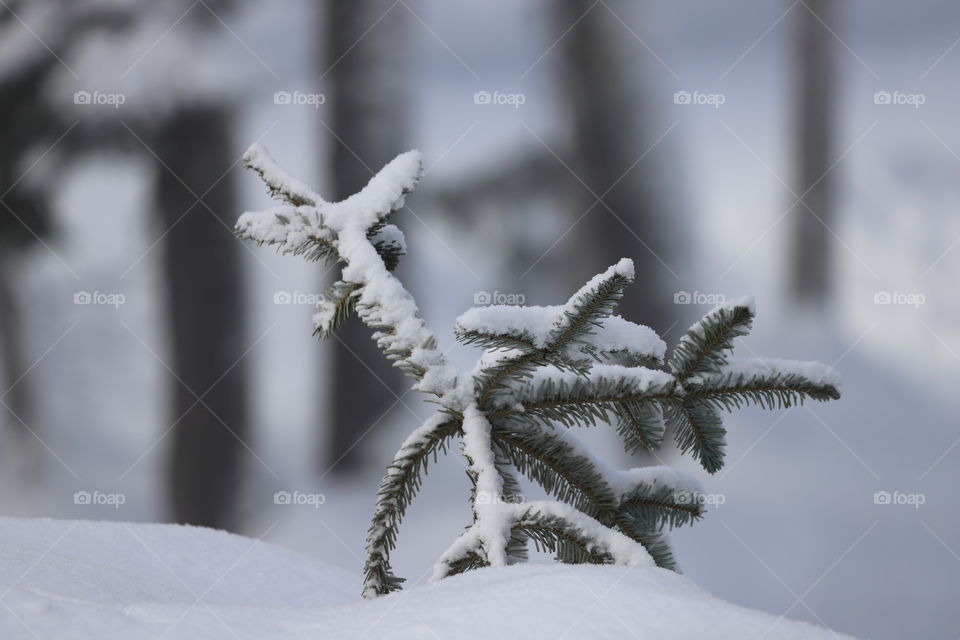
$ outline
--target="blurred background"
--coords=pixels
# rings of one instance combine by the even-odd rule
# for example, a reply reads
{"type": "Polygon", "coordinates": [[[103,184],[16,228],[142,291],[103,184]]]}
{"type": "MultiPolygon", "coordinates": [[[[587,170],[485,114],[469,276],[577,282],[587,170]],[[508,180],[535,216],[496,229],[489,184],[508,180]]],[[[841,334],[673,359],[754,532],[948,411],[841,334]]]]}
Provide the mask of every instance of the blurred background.
{"type": "MultiPolygon", "coordinates": [[[[836,366],[845,378],[842,401],[775,412],[747,410],[728,417],[728,466],[711,478],[668,449],[659,458],[699,475],[713,498],[705,520],[673,536],[680,567],[691,579],[721,598],[867,638],[955,637],[960,624],[960,497],[958,270],[960,266],[960,124],[959,120],[960,7],[948,0],[642,1],[611,0],[256,2],[237,0],[1,0],[0,7],[0,507],[4,515],[181,522],[222,528],[280,544],[358,572],[378,479],[400,442],[431,410],[378,355],[365,329],[355,324],[323,345],[311,337],[313,304],[330,279],[322,267],[239,243],[230,230],[241,211],[265,208],[270,201],[257,177],[240,166],[242,151],[255,140],[267,146],[280,164],[333,200],[355,192],[396,153],[417,147],[425,154],[425,181],[398,218],[410,247],[399,271],[454,362],[469,368],[479,353],[454,342],[451,323],[484,294],[521,296],[529,304],[555,304],[623,255],[635,260],[638,274],[620,313],[657,329],[673,345],[690,323],[726,297],[755,294],[759,309],[755,332],[737,346],[741,354],[814,359],[836,366]]],[[[434,465],[401,533],[394,567],[415,584],[470,517],[464,465],[454,454],[434,465]]],[[[599,429],[589,440],[622,465],[654,462],[628,459],[599,429]]]]}

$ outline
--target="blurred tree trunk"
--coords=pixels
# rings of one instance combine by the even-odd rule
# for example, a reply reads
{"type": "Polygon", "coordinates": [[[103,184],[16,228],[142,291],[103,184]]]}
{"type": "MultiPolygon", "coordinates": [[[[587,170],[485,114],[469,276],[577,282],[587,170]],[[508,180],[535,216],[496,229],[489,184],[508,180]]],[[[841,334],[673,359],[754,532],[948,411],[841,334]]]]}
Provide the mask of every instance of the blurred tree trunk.
{"type": "Polygon", "coordinates": [[[807,0],[806,5],[796,6],[796,38],[794,56],[794,109],[795,192],[802,200],[791,210],[793,226],[790,287],[802,304],[820,306],[827,302],[830,292],[830,279],[833,266],[829,227],[835,224],[832,177],[829,173],[835,128],[834,89],[834,37],[823,24],[832,25],[833,0],[807,0]]]}
{"type": "MultiPolygon", "coordinates": [[[[67,126],[61,115],[49,107],[44,98],[44,90],[49,81],[51,69],[57,64],[53,56],[43,55],[20,64],[10,65],[0,73],[0,198],[0,322],[0,346],[2,361],[3,386],[0,395],[10,392],[2,399],[14,416],[0,405],[0,414],[24,442],[33,442],[24,425],[36,430],[38,425],[33,424],[31,382],[29,376],[14,384],[28,369],[30,364],[24,354],[25,343],[23,309],[17,298],[14,265],[18,257],[37,246],[37,239],[48,236],[51,215],[50,208],[53,190],[47,185],[39,185],[28,180],[24,171],[31,153],[52,143],[67,126]]],[[[23,29],[14,16],[14,11],[23,11],[23,2],[15,2],[0,10],[0,39],[10,37],[8,32],[23,29]]],[[[52,38],[52,45],[62,53],[62,43],[52,38]]]]}
{"type": "Polygon", "coordinates": [[[172,368],[179,380],[172,381],[174,417],[179,419],[173,431],[173,453],[169,474],[169,490],[175,521],[221,528],[230,527],[234,498],[237,492],[243,439],[248,436],[247,369],[242,359],[246,346],[238,244],[231,231],[237,212],[232,176],[220,179],[233,162],[229,111],[219,107],[190,107],[179,110],[161,124],[154,149],[169,169],[157,166],[156,194],[163,229],[170,229],[165,241],[164,265],[169,291],[169,331],[173,354],[172,368]],[[194,201],[208,190],[201,204],[194,201]]]}
{"type": "Polygon", "coordinates": [[[19,378],[27,372],[29,366],[23,352],[25,339],[21,319],[22,309],[17,297],[12,276],[12,270],[8,260],[0,260],[0,357],[2,357],[2,370],[3,376],[0,391],[5,408],[0,408],[0,414],[11,414],[6,421],[18,435],[29,438],[25,425],[32,425],[30,389],[27,381],[19,378]]]}
{"type": "MultiPolygon", "coordinates": [[[[361,189],[383,165],[404,150],[405,123],[402,55],[407,44],[404,31],[405,10],[382,0],[356,0],[352,2],[328,1],[322,18],[326,37],[321,39],[326,49],[319,55],[329,83],[327,106],[319,113],[331,131],[321,126],[322,147],[327,148],[333,198],[341,199],[361,189]]],[[[330,402],[326,434],[324,470],[332,466],[333,473],[344,474],[353,470],[362,462],[361,437],[395,402],[393,395],[400,388],[400,374],[386,363],[371,337],[371,332],[354,317],[338,331],[332,352],[330,402]]]]}
{"type": "Polygon", "coordinates": [[[561,34],[575,24],[560,42],[564,62],[558,70],[564,95],[571,111],[573,141],[568,164],[593,193],[584,193],[573,215],[578,216],[602,196],[602,203],[597,203],[576,227],[576,251],[587,256],[569,262],[583,269],[571,282],[585,281],[598,267],[621,257],[631,257],[635,263],[637,278],[629,293],[619,305],[619,313],[663,332],[670,324],[672,293],[669,287],[674,277],[661,261],[670,265],[674,258],[664,227],[670,219],[658,213],[656,190],[650,182],[650,163],[642,162],[624,175],[661,134],[649,131],[643,97],[642,65],[629,58],[623,47],[624,28],[602,5],[594,6],[592,0],[559,0],[553,5],[556,27],[561,34]]]}

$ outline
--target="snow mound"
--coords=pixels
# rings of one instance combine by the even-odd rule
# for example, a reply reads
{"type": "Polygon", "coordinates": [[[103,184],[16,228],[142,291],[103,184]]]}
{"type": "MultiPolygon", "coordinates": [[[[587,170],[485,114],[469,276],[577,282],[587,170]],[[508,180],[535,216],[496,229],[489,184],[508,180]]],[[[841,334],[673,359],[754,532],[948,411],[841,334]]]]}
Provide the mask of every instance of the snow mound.
{"type": "Polygon", "coordinates": [[[534,564],[483,570],[369,601],[357,601],[360,577],[259,541],[207,529],[169,525],[13,519],[0,520],[0,638],[95,638],[99,639],[182,638],[271,640],[309,638],[339,639],[478,638],[514,637],[535,638],[726,638],[809,639],[842,637],[827,630],[732,605],[713,597],[680,575],[661,569],[534,564]]]}

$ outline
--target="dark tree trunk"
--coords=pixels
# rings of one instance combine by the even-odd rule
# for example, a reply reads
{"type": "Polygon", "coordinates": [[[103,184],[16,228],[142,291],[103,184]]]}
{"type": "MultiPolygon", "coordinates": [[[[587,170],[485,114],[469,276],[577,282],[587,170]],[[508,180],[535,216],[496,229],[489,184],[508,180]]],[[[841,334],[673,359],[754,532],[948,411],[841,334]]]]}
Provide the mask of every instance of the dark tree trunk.
{"type": "MultiPolygon", "coordinates": [[[[320,127],[324,147],[328,148],[332,192],[329,197],[343,198],[362,188],[383,165],[403,150],[404,126],[402,71],[404,9],[398,5],[380,19],[391,4],[376,0],[356,0],[352,2],[326,2],[324,50],[320,56],[323,68],[328,69],[329,92],[326,110],[320,112],[328,128],[320,127]]],[[[400,387],[400,375],[387,364],[371,338],[371,332],[353,317],[338,331],[332,355],[330,399],[325,460],[321,466],[341,475],[355,469],[362,460],[361,440],[364,434],[395,402],[393,395],[400,387]]]]}
{"type": "Polygon", "coordinates": [[[623,50],[624,27],[602,6],[587,0],[561,0],[554,7],[557,27],[561,33],[576,24],[561,41],[562,66],[558,69],[571,110],[573,142],[568,163],[592,193],[584,191],[574,215],[578,216],[602,196],[602,203],[597,203],[576,227],[577,252],[589,251],[588,258],[567,262],[584,268],[570,283],[583,282],[600,268],[621,257],[630,257],[635,263],[637,278],[618,308],[624,316],[662,331],[668,328],[672,295],[670,285],[676,278],[661,261],[670,266],[673,256],[663,228],[670,220],[658,211],[656,190],[649,178],[654,161],[649,157],[624,174],[656,140],[660,133],[649,131],[643,102],[641,66],[623,50]]]}
{"type": "Polygon", "coordinates": [[[2,356],[2,370],[3,376],[0,391],[3,404],[0,408],[0,415],[4,415],[13,432],[26,439],[30,438],[26,425],[32,425],[29,380],[19,378],[25,374],[29,366],[23,352],[24,338],[21,319],[22,310],[17,298],[11,276],[9,265],[0,264],[0,356],[2,356]]]}
{"type": "Polygon", "coordinates": [[[229,112],[216,107],[195,107],[179,111],[163,123],[154,149],[169,169],[158,166],[156,192],[163,229],[170,229],[165,240],[164,262],[169,294],[169,331],[173,354],[171,366],[179,380],[172,380],[174,419],[178,419],[172,435],[173,443],[169,490],[175,521],[222,528],[230,527],[234,498],[238,489],[242,442],[248,435],[247,368],[241,359],[246,349],[242,298],[243,290],[238,254],[239,246],[231,231],[237,212],[232,176],[220,177],[233,163],[229,112]],[[194,195],[203,197],[203,203],[197,203],[194,195]]]}
{"type": "Polygon", "coordinates": [[[795,94],[795,192],[802,199],[791,210],[793,224],[792,252],[790,269],[791,289],[803,304],[821,306],[827,302],[830,292],[830,277],[832,262],[829,227],[835,224],[832,177],[829,173],[835,125],[834,108],[834,74],[833,37],[823,23],[836,31],[831,20],[834,8],[832,0],[811,0],[796,7],[795,94]]]}

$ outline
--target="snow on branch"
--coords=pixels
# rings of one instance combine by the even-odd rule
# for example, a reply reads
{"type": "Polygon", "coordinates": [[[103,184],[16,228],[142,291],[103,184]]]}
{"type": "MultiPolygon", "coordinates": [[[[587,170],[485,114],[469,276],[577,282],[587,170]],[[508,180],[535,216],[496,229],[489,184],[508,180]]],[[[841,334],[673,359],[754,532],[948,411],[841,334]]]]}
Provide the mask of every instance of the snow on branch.
{"type": "Polygon", "coordinates": [[[554,553],[559,561],[675,567],[665,530],[693,522],[703,516],[700,484],[691,477],[663,466],[616,470],[599,460],[569,429],[612,425],[628,453],[658,449],[669,426],[681,451],[692,454],[710,474],[722,467],[727,436],[719,412],[750,404],[776,409],[809,399],[821,401],[839,398],[839,379],[830,368],[816,363],[775,360],[729,360],[735,338],[748,334],[756,311],[750,298],[735,300],[713,310],[688,330],[665,362],[666,345],[652,329],[612,314],[635,274],[632,262],[625,257],[590,280],[562,305],[541,307],[499,306],[470,309],[458,318],[454,332],[459,341],[484,350],[473,370],[459,373],[439,352],[435,335],[422,320],[413,297],[392,272],[408,246],[392,219],[421,178],[421,161],[418,152],[403,153],[379,171],[361,191],[339,202],[328,202],[280,168],[263,149],[253,146],[244,158],[282,205],[241,216],[235,231],[242,238],[276,247],[282,253],[342,264],[341,278],[332,284],[313,319],[318,336],[329,336],[354,312],[370,328],[384,355],[416,380],[416,389],[436,397],[437,413],[405,439],[381,481],[366,547],[364,597],[374,597],[400,588],[403,579],[393,574],[389,563],[401,521],[420,487],[429,462],[459,437],[471,482],[472,523],[436,561],[434,579],[479,567],[507,565],[525,559],[527,542],[554,553]],[[553,500],[525,501],[515,471],[543,488],[553,500]]]}
{"type": "Polygon", "coordinates": [[[267,185],[272,196],[282,200],[293,206],[299,206],[303,205],[314,206],[325,203],[323,199],[302,182],[291,177],[279,167],[266,149],[258,144],[253,144],[245,153],[243,157],[244,166],[255,171],[267,185]]]}
{"type": "Polygon", "coordinates": [[[439,396],[454,392],[457,382],[456,373],[436,346],[436,337],[421,318],[413,297],[387,267],[383,253],[390,247],[406,247],[399,233],[385,230],[389,216],[402,206],[407,195],[414,189],[422,173],[420,154],[414,151],[401,154],[377,173],[361,191],[339,202],[328,203],[277,165],[263,148],[255,145],[244,156],[247,164],[259,174],[272,193],[286,200],[289,205],[241,215],[236,227],[237,236],[263,244],[276,245],[281,253],[305,254],[309,257],[343,263],[341,284],[336,285],[337,295],[322,305],[315,319],[317,332],[326,333],[348,312],[355,310],[362,321],[373,330],[378,345],[397,366],[416,379],[419,390],[439,396]]]}
{"type": "MultiPolygon", "coordinates": [[[[507,343],[515,342],[517,346],[533,349],[545,349],[554,329],[562,323],[565,306],[526,306],[490,305],[472,308],[457,318],[455,328],[456,335],[465,343],[480,346],[495,346],[498,342],[507,343]]],[[[641,359],[649,359],[658,363],[662,362],[666,349],[665,343],[651,328],[625,320],[619,316],[609,316],[599,320],[577,348],[586,355],[594,355],[598,361],[602,355],[622,353],[641,359]]]]}

